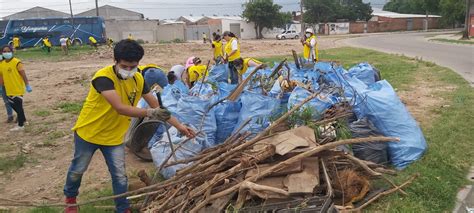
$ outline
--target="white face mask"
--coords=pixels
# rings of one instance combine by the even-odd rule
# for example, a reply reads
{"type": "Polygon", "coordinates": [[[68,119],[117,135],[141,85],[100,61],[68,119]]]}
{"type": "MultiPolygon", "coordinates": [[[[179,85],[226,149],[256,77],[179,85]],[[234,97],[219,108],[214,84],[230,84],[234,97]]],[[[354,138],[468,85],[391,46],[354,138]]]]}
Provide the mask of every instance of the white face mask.
{"type": "Polygon", "coordinates": [[[133,69],[129,71],[121,68],[118,68],[118,72],[120,76],[124,79],[128,79],[133,77],[137,71],[137,67],[133,68],[133,69]]]}
{"type": "Polygon", "coordinates": [[[311,33],[306,33],[306,35],[305,33],[306,37],[310,37],[311,35],[311,33]]]}

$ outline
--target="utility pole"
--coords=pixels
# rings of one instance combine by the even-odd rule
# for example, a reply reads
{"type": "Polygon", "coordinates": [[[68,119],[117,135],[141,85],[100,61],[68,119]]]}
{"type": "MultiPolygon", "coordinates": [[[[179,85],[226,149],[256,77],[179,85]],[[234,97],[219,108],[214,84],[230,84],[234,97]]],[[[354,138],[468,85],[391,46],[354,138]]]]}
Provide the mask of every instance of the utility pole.
{"type": "Polygon", "coordinates": [[[96,11],[96,15],[98,18],[99,14],[98,3],[98,0],[95,0],[96,11]]]}
{"type": "Polygon", "coordinates": [[[469,33],[470,25],[469,21],[470,17],[470,0],[466,0],[466,6],[465,23],[465,28],[464,30],[462,39],[466,39],[469,40],[469,33]]]}
{"type": "Polygon", "coordinates": [[[301,27],[300,38],[303,38],[305,27],[304,29],[303,13],[303,0],[300,0],[300,15],[301,19],[300,24],[301,22],[301,27]]]}
{"type": "Polygon", "coordinates": [[[71,17],[71,24],[74,29],[74,20],[73,17],[74,19],[73,14],[71,0],[69,0],[70,13],[71,17]]]}

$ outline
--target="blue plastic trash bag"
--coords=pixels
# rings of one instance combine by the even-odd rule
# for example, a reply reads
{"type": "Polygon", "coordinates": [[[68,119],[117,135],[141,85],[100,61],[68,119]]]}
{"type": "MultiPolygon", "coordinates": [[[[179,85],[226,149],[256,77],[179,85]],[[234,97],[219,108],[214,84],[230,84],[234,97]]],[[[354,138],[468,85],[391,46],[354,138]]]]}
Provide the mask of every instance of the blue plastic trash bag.
{"type": "Polygon", "coordinates": [[[379,80],[378,73],[376,70],[376,69],[366,62],[362,63],[361,63],[351,68],[350,68],[348,72],[353,76],[357,78],[366,84],[369,85],[379,80]]]}
{"type": "MultiPolygon", "coordinates": [[[[178,132],[176,128],[172,127],[169,130],[171,138],[171,142],[174,144],[176,160],[173,156],[168,161],[183,160],[195,156],[201,152],[204,148],[206,143],[206,139],[205,134],[201,134],[197,135],[194,139],[186,141],[179,149],[177,145],[185,141],[186,137],[182,135],[178,132]]],[[[171,153],[170,144],[166,132],[162,137],[155,140],[152,144],[150,150],[154,164],[158,168],[162,165],[171,153]]],[[[179,164],[164,168],[160,172],[164,178],[168,179],[175,175],[176,171],[190,165],[190,163],[186,164],[179,164]]],[[[192,128],[196,131],[196,128],[188,124],[192,128]]]]}
{"type": "Polygon", "coordinates": [[[250,123],[243,128],[241,132],[245,132],[248,131],[252,133],[251,138],[262,131],[269,126],[271,121],[270,118],[275,114],[278,109],[279,104],[279,100],[268,96],[265,96],[259,93],[253,93],[245,90],[241,97],[242,106],[239,117],[239,121],[235,128],[234,132],[241,126],[243,122],[250,118],[251,119],[250,123]]]}
{"type": "Polygon", "coordinates": [[[146,83],[149,87],[154,86],[152,85],[157,84],[162,88],[163,88],[168,85],[168,80],[167,76],[164,71],[158,68],[151,67],[146,69],[143,76],[146,83]]]}
{"type": "Polygon", "coordinates": [[[333,70],[333,69],[332,65],[333,66],[332,62],[317,62],[314,67],[314,70],[317,71],[324,72],[328,72],[333,70]]]}
{"type": "Polygon", "coordinates": [[[190,95],[195,96],[201,96],[209,98],[210,97],[214,94],[214,91],[211,84],[209,83],[204,82],[204,84],[202,84],[199,80],[197,83],[196,81],[194,85],[190,90],[190,95]]]}
{"type": "MultiPolygon", "coordinates": [[[[333,98],[331,95],[321,93],[321,94],[316,97],[305,104],[300,108],[300,111],[305,110],[303,109],[310,108],[311,111],[312,110],[314,119],[315,118],[319,118],[325,110],[329,109],[334,103],[333,98]]],[[[304,88],[298,86],[294,89],[289,98],[288,103],[288,110],[289,110],[294,106],[299,104],[304,100],[310,96],[312,95],[312,93],[304,88]]]]}
{"type": "Polygon", "coordinates": [[[390,142],[388,145],[388,152],[391,163],[398,169],[403,169],[410,164],[420,158],[427,149],[427,145],[425,139],[421,130],[417,123],[403,104],[390,84],[385,80],[381,80],[369,86],[364,94],[365,98],[364,104],[360,104],[358,107],[364,109],[356,111],[358,119],[365,116],[379,129],[382,134],[388,137],[395,137],[400,138],[400,142],[390,142]]]}
{"type": "Polygon", "coordinates": [[[205,144],[205,148],[207,148],[215,146],[215,140],[216,128],[217,130],[215,115],[213,109],[207,111],[212,101],[211,99],[201,97],[193,96],[187,96],[182,98],[178,101],[177,108],[178,108],[177,113],[181,122],[185,123],[189,123],[195,125],[197,129],[201,129],[201,122],[202,124],[202,130],[207,136],[207,144],[205,144]],[[203,122],[203,116],[205,117],[203,122]]]}
{"type": "MultiPolygon", "coordinates": [[[[239,116],[241,107],[240,100],[234,102],[226,100],[219,104],[214,107],[214,111],[216,119],[217,128],[216,133],[216,144],[223,143],[232,133],[238,121],[239,116]]],[[[236,84],[231,84],[220,82],[218,85],[218,99],[221,100],[227,97],[237,86],[236,84]]]]}
{"type": "Polygon", "coordinates": [[[208,80],[212,82],[226,82],[228,81],[229,73],[228,64],[220,64],[212,67],[209,72],[208,80]]]}
{"type": "Polygon", "coordinates": [[[343,76],[348,73],[347,72],[343,67],[339,66],[338,66],[333,69],[329,71],[326,71],[322,73],[321,78],[322,82],[328,85],[329,85],[342,88],[343,86],[343,80],[344,82],[343,76]]]}
{"type": "Polygon", "coordinates": [[[179,114],[177,114],[178,108],[177,110],[178,105],[178,101],[183,97],[188,96],[187,92],[187,87],[180,81],[175,81],[175,83],[173,84],[168,84],[163,90],[161,94],[161,98],[164,106],[165,107],[176,117],[179,119],[179,114]]]}

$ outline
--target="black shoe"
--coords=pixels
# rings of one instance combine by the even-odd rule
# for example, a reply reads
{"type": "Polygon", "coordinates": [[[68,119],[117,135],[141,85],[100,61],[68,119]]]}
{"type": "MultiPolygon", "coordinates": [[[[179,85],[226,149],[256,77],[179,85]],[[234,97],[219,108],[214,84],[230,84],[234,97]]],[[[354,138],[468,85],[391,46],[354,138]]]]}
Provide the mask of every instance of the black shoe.
{"type": "Polygon", "coordinates": [[[13,116],[9,116],[7,119],[6,123],[13,123],[14,119],[13,116]]]}

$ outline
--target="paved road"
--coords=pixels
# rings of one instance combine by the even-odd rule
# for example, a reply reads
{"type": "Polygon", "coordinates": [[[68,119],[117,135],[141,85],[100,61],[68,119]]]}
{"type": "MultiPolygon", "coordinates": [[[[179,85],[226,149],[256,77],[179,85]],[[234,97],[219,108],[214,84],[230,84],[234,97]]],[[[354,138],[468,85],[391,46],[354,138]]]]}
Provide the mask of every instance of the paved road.
{"type": "Polygon", "coordinates": [[[474,45],[462,45],[445,43],[431,42],[425,37],[428,35],[440,34],[439,32],[437,33],[399,33],[375,35],[353,38],[342,41],[351,46],[367,48],[385,52],[403,54],[410,57],[422,57],[423,60],[434,62],[439,65],[447,67],[453,70],[470,82],[471,86],[474,86],[474,45]]]}

